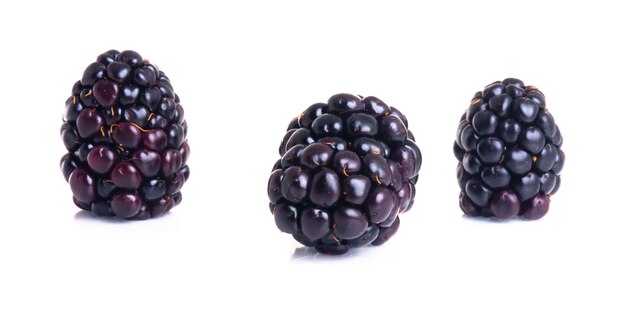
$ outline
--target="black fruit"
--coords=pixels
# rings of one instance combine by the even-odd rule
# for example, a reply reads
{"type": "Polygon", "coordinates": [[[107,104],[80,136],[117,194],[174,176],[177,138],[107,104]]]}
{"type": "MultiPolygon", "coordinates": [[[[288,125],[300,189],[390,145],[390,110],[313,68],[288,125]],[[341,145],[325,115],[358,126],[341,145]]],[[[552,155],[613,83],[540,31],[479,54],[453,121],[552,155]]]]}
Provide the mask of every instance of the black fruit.
{"type": "Polygon", "coordinates": [[[560,184],[560,174],[566,157],[561,149],[562,139],[559,129],[552,116],[547,109],[543,93],[533,86],[524,86],[523,82],[517,79],[510,78],[489,84],[482,92],[476,93],[469,108],[459,123],[456,140],[453,147],[454,154],[459,162],[457,168],[457,177],[461,191],[459,204],[464,213],[470,216],[495,217],[501,219],[523,216],[528,219],[539,219],[547,213],[551,196],[557,192],[560,184]]]}
{"type": "Polygon", "coordinates": [[[135,52],[110,50],[100,55],[84,72],[82,79],[74,84],[72,95],[66,102],[66,108],[61,129],[61,136],[68,151],[61,159],[61,169],[72,190],[75,202],[80,208],[90,211],[97,216],[115,216],[136,220],[151,218],[164,213],[180,203],[182,196],[180,190],[189,175],[189,168],[186,164],[189,154],[189,147],[185,139],[187,128],[183,109],[166,75],[135,52]]]}
{"type": "Polygon", "coordinates": [[[268,183],[270,205],[276,224],[281,231],[291,234],[299,242],[306,246],[314,247],[320,252],[328,254],[343,254],[351,248],[382,244],[395,234],[399,227],[400,221],[398,215],[410,209],[415,195],[415,187],[422,160],[421,153],[407,127],[406,117],[396,109],[373,97],[364,98],[348,94],[339,94],[331,97],[327,104],[319,103],[312,105],[290,123],[286,134],[279,148],[281,159],[276,162],[268,183]]]}

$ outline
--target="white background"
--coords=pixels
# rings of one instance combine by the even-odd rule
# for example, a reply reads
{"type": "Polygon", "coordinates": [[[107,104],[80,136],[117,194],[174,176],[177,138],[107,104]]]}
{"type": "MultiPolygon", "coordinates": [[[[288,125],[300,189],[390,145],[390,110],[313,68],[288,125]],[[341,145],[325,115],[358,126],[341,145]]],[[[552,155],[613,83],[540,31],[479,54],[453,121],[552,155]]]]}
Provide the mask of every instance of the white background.
{"type": "Polygon", "coordinates": [[[434,1],[408,4],[392,1],[316,1],[306,5],[293,1],[218,1],[208,4],[188,4],[184,1],[138,3],[114,0],[93,2],[5,1],[0,5],[0,82],[2,123],[0,227],[0,314],[229,314],[233,313],[314,314],[571,314],[624,314],[626,289],[624,168],[625,10],[603,1],[434,1]],[[414,209],[403,215],[399,233],[385,246],[359,250],[342,257],[324,257],[302,249],[288,235],[278,232],[267,206],[266,183],[287,123],[308,106],[341,91],[376,96],[405,112],[424,158],[414,209]],[[65,101],[84,68],[102,52],[112,48],[137,50],[167,73],[184,105],[189,128],[191,178],[183,188],[184,202],[169,215],[145,222],[114,222],[94,219],[77,210],[57,164],[65,151],[58,133],[65,101]],[[543,220],[499,223],[464,218],[457,204],[456,164],[452,150],[458,118],[468,105],[473,93],[492,81],[514,76],[541,88],[565,138],[563,149],[567,155],[561,190],[553,197],[550,212],[543,220]]]}

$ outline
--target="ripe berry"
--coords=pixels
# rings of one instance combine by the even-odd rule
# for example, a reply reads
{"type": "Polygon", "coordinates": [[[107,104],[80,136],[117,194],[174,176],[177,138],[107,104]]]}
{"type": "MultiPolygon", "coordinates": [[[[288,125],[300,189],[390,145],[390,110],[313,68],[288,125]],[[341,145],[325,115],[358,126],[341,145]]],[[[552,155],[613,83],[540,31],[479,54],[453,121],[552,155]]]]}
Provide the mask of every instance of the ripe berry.
{"type": "Polygon", "coordinates": [[[183,109],[166,75],[135,52],[110,50],[102,54],[84,71],[82,79],[74,84],[72,95],[67,101],[61,132],[61,136],[68,152],[61,158],[61,169],[73,192],[75,205],[98,216],[116,216],[128,219],[145,219],[157,216],[168,211],[182,200],[180,189],[189,176],[189,169],[186,163],[189,153],[189,147],[186,141],[186,126],[183,109]]]}
{"type": "Polygon", "coordinates": [[[396,109],[373,97],[364,98],[348,94],[338,94],[329,99],[328,104],[318,103],[312,105],[290,123],[279,148],[280,158],[275,164],[268,182],[268,193],[270,205],[277,227],[282,231],[290,234],[303,245],[314,247],[320,252],[328,254],[342,254],[353,248],[370,244],[381,245],[396,233],[400,222],[398,215],[411,208],[415,192],[414,185],[417,179],[422,160],[421,153],[407,127],[406,117],[396,109]]]}
{"type": "Polygon", "coordinates": [[[511,78],[489,84],[482,92],[476,93],[469,107],[459,123],[456,140],[453,146],[453,152],[459,162],[457,168],[457,177],[461,191],[459,202],[461,210],[469,216],[482,216],[508,219],[517,216],[523,216],[528,219],[539,219],[548,212],[550,197],[556,193],[560,184],[560,175],[566,157],[561,149],[562,139],[559,129],[552,116],[546,108],[545,97],[536,87],[525,86],[521,80],[511,78]]]}

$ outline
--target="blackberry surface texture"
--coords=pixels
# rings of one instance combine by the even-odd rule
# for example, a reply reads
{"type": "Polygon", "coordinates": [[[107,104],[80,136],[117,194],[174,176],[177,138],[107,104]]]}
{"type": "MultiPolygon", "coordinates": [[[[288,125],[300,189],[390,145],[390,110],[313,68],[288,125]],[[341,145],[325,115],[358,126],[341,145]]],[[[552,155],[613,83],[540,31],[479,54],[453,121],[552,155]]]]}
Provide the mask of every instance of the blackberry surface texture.
{"type": "Polygon", "coordinates": [[[61,129],[61,136],[68,153],[61,158],[61,170],[72,191],[74,202],[79,208],[90,211],[97,216],[116,216],[128,219],[142,220],[161,215],[180,203],[182,199],[181,188],[189,176],[189,168],[186,164],[190,151],[186,140],[187,128],[183,110],[167,76],[154,65],[145,60],[136,52],[110,50],[100,55],[97,60],[86,68],[81,79],[74,84],[72,94],[67,101],[61,129]]]}
{"type": "Polygon", "coordinates": [[[563,139],[553,117],[547,109],[544,94],[535,87],[525,85],[521,80],[509,78],[502,81],[496,81],[475,94],[468,109],[461,117],[453,150],[458,161],[457,178],[461,191],[459,199],[460,209],[469,216],[494,217],[502,220],[520,216],[533,220],[543,217],[549,209],[550,197],[558,191],[561,182],[560,175],[566,158],[561,148],[563,139]]]}
{"type": "Polygon", "coordinates": [[[306,246],[315,247],[319,252],[329,254],[343,254],[350,249],[367,245],[381,245],[396,233],[400,224],[399,214],[411,209],[415,193],[415,186],[422,161],[421,153],[408,127],[406,117],[398,110],[371,96],[365,98],[348,94],[336,94],[325,103],[313,104],[300,115],[292,120],[279,147],[280,158],[275,164],[269,179],[268,190],[271,210],[278,228],[283,232],[291,234],[297,241],[306,246]]]}

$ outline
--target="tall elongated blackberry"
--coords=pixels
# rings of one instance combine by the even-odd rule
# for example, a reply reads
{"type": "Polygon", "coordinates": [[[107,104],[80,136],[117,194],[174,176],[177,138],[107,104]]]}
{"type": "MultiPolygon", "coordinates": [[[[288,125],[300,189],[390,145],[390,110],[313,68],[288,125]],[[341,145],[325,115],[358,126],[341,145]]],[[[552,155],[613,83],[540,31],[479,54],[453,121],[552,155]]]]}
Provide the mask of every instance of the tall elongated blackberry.
{"type": "Polygon", "coordinates": [[[475,94],[468,109],[461,117],[453,150],[458,162],[457,177],[460,188],[460,207],[468,216],[480,216],[507,219],[520,215],[528,219],[537,219],[543,217],[549,209],[550,197],[556,193],[560,186],[560,174],[563,168],[565,156],[561,148],[563,140],[559,128],[546,108],[545,95],[534,86],[525,86],[521,80],[509,78],[502,81],[496,81],[475,94]]]}
{"type": "Polygon", "coordinates": [[[182,199],[181,188],[189,176],[189,169],[186,164],[190,151],[186,140],[187,128],[183,110],[167,76],[154,65],[145,60],[136,52],[110,50],[100,55],[97,60],[86,68],[82,78],[73,85],[72,94],[66,102],[66,108],[61,129],[61,136],[68,152],[61,158],[61,169],[65,178],[69,183],[74,196],[74,203],[80,208],[91,212],[97,216],[117,216],[129,219],[145,219],[162,214],[180,203],[182,199]]]}
{"type": "Polygon", "coordinates": [[[330,254],[342,254],[355,247],[383,244],[398,231],[400,221],[398,215],[410,209],[413,203],[416,183],[422,160],[421,154],[408,127],[406,117],[398,110],[371,96],[364,98],[348,94],[336,94],[325,103],[313,104],[300,115],[291,121],[279,149],[281,157],[275,164],[269,179],[268,190],[271,211],[279,230],[290,234],[303,245],[314,247],[320,252],[330,254]]]}

